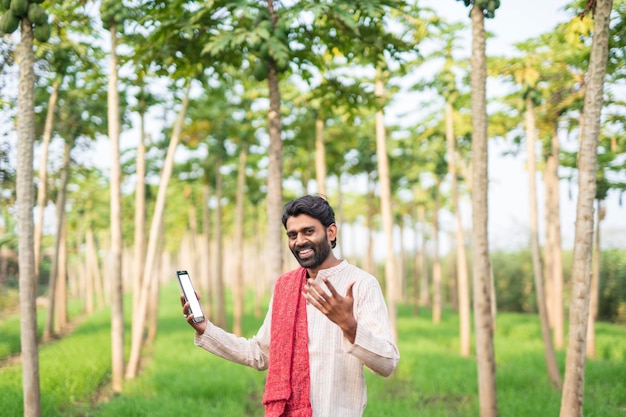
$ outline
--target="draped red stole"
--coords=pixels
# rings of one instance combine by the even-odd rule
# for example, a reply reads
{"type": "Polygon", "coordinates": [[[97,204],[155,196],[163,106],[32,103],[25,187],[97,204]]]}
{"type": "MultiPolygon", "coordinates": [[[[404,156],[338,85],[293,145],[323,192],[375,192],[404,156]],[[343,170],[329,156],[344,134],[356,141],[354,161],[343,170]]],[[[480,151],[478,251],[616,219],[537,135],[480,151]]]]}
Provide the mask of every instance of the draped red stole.
{"type": "Polygon", "coordinates": [[[266,408],[265,417],[311,417],[312,411],[309,397],[310,393],[310,385],[306,302],[302,294],[303,287],[306,279],[306,269],[302,267],[286,273],[278,278],[274,288],[270,335],[269,363],[263,402],[266,408]]]}

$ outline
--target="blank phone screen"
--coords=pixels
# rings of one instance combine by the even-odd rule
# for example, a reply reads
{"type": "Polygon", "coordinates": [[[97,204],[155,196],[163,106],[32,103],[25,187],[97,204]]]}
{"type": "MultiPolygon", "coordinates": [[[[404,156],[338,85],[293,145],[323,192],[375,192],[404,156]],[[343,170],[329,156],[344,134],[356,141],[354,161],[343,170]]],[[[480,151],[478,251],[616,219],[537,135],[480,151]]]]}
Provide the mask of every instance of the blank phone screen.
{"type": "Polygon", "coordinates": [[[178,271],[177,273],[181,288],[187,300],[190,304],[191,311],[197,321],[203,317],[203,313],[198,300],[195,293],[190,277],[186,271],[178,271]]]}

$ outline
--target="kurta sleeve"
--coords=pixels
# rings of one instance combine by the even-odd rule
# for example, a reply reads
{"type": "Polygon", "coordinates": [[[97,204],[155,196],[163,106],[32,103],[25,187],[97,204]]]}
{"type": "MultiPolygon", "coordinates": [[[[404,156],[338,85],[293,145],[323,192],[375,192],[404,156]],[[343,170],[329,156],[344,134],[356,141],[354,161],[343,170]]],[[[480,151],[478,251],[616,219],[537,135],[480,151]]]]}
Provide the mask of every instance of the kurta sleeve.
{"type": "Polygon", "coordinates": [[[194,344],[220,357],[233,362],[251,367],[258,370],[263,370],[267,369],[268,363],[271,317],[271,302],[270,309],[256,335],[250,338],[239,337],[220,328],[209,321],[204,333],[201,335],[196,334],[194,340],[194,344]]]}
{"type": "Polygon", "coordinates": [[[388,312],[380,286],[375,278],[371,277],[356,284],[354,289],[355,299],[354,312],[357,323],[356,339],[352,345],[345,337],[343,341],[343,347],[346,352],[355,356],[367,367],[376,374],[388,377],[395,369],[400,357],[398,349],[393,339],[389,321],[388,312]]]}

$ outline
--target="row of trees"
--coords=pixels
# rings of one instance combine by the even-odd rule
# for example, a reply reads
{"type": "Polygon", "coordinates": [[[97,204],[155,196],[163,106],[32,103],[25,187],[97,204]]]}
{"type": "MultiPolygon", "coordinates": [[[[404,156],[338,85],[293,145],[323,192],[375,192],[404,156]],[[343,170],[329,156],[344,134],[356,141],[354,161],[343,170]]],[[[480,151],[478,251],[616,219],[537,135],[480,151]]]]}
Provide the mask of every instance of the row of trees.
{"type": "MultiPolygon", "coordinates": [[[[443,305],[441,267],[438,259],[439,211],[449,208],[455,216],[458,306],[460,317],[461,356],[471,355],[470,303],[473,299],[482,416],[497,416],[493,328],[493,287],[487,235],[488,201],[487,138],[512,137],[523,124],[531,183],[531,213],[536,213],[535,167],[536,139],[542,139],[548,215],[544,268],[540,249],[536,214],[531,217],[531,238],[536,290],[550,379],[560,388],[560,374],[554,359],[551,326],[557,347],[563,347],[564,319],[558,192],[558,167],[575,166],[580,183],[567,364],[561,415],[580,415],[585,341],[572,336],[587,333],[589,312],[589,277],[594,200],[603,201],[611,187],[621,187],[610,172],[623,169],[620,102],[603,91],[605,73],[610,84],[618,84],[624,73],[619,64],[624,46],[620,34],[626,5],[620,0],[611,26],[612,1],[595,1],[594,20],[586,13],[556,27],[554,31],[519,45],[519,57],[486,59],[484,20],[498,13],[492,2],[464,1],[470,12],[473,44],[470,60],[457,57],[457,39],[466,24],[452,24],[418,3],[389,1],[315,3],[150,1],[134,4],[105,0],[99,3],[71,2],[45,5],[52,18],[52,40],[34,48],[31,22],[23,16],[16,58],[20,69],[18,107],[4,105],[15,114],[19,141],[15,199],[18,222],[20,279],[25,416],[39,415],[35,310],[36,283],[43,245],[44,209],[54,194],[56,213],[48,291],[49,310],[43,338],[51,337],[59,327],[68,256],[79,256],[85,263],[85,290],[104,283],[98,276],[96,235],[108,254],[105,260],[112,315],[112,388],[121,392],[124,378],[135,377],[146,338],[147,315],[157,291],[161,254],[187,240],[201,286],[211,304],[215,323],[225,325],[225,236],[232,236],[236,264],[235,331],[240,332],[246,247],[255,249],[268,271],[254,270],[271,282],[286,268],[280,218],[284,199],[311,189],[326,195],[329,178],[336,179],[338,217],[342,224],[363,223],[371,243],[379,221],[385,236],[385,268],[383,276],[392,325],[402,285],[393,236],[396,224],[404,230],[431,224],[433,320],[438,320],[443,305]],[[389,126],[384,117],[400,79],[419,68],[425,61],[443,64],[436,76],[414,87],[433,90],[438,98],[417,126],[389,126]],[[112,146],[109,177],[75,159],[76,155],[105,134],[112,146]],[[486,79],[489,73],[509,83],[512,92],[487,120],[486,79]],[[124,361],[123,295],[125,275],[134,297],[130,357],[124,361]],[[469,193],[472,199],[472,285],[458,199],[469,193]],[[580,130],[580,150],[571,163],[559,149],[559,129],[580,130]],[[49,146],[54,138],[65,143],[57,177],[47,175],[49,146]],[[41,137],[37,203],[33,193],[34,138],[41,137]],[[367,184],[364,198],[345,190],[347,178],[363,178],[367,184]],[[131,130],[137,134],[136,148],[120,149],[120,135],[131,130]],[[417,51],[418,44],[434,42],[439,53],[425,57],[417,51]],[[183,161],[174,158],[181,143],[187,151],[183,161]],[[214,269],[195,259],[208,259],[210,253],[214,269]],[[601,119],[603,105],[612,115],[601,119]],[[133,241],[132,257],[123,257],[133,241]],[[32,218],[32,206],[37,208],[36,222],[32,218]],[[461,81],[469,76],[469,90],[461,81]]],[[[13,47],[8,38],[3,38],[4,71],[9,74],[13,47]]],[[[572,3],[572,13],[582,10],[580,2],[572,3]]],[[[374,260],[370,243],[365,262],[374,260]]]]}

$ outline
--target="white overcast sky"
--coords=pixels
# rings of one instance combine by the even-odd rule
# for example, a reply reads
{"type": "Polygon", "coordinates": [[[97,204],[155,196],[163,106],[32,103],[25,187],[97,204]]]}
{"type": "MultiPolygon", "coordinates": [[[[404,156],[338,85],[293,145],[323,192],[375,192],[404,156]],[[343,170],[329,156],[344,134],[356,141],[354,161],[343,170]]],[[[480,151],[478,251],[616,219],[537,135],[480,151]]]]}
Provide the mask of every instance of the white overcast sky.
{"type": "MultiPolygon", "coordinates": [[[[489,209],[490,222],[489,227],[492,248],[522,247],[528,244],[528,174],[524,167],[525,159],[524,152],[517,158],[500,156],[501,147],[496,143],[491,143],[489,174],[490,178],[489,209]]],[[[486,19],[485,28],[495,36],[487,41],[487,55],[509,55],[514,53],[514,44],[550,31],[558,24],[571,19],[563,7],[570,2],[563,0],[504,0],[494,19],[486,19]]],[[[625,247],[626,241],[626,208],[620,207],[618,194],[614,191],[608,199],[607,212],[601,233],[603,240],[602,245],[606,247],[625,247]]],[[[572,248],[573,244],[576,208],[577,186],[561,181],[561,213],[563,236],[563,246],[572,248]]],[[[447,20],[469,22],[468,11],[462,1],[446,0],[427,0],[423,2],[434,9],[447,20]]],[[[471,48],[471,33],[465,37],[465,49],[468,55],[471,48]]],[[[537,175],[540,196],[543,192],[541,176],[537,175]]],[[[540,213],[539,222],[543,223],[542,198],[540,197],[540,213]]],[[[497,93],[488,89],[488,96],[497,93]]],[[[572,141],[563,136],[562,141],[572,141]]]]}

